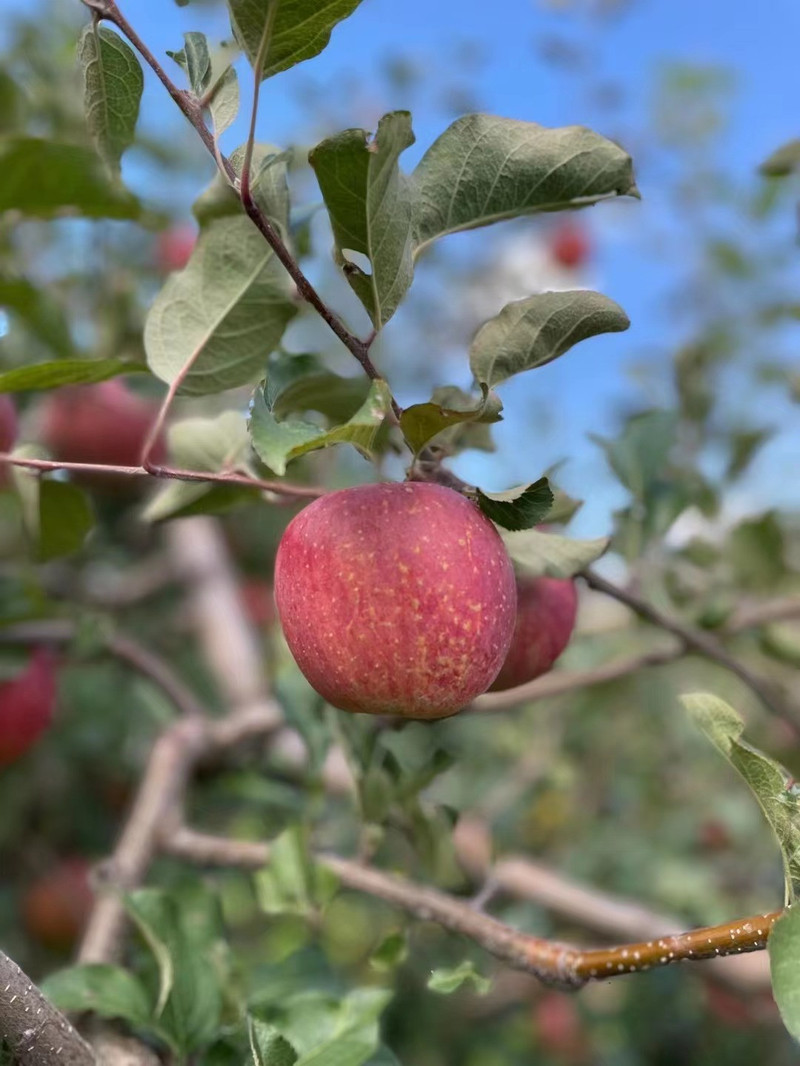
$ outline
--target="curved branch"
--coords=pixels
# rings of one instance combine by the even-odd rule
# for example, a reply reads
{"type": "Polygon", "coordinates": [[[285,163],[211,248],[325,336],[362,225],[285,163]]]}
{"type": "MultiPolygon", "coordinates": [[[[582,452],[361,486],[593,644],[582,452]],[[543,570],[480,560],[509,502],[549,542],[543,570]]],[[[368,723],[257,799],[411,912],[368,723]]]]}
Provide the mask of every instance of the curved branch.
{"type": "Polygon", "coordinates": [[[710,634],[693,628],[665,614],[629,590],[618,586],[591,570],[584,570],[580,575],[589,587],[611,597],[624,604],[642,619],[670,633],[681,641],[685,649],[693,651],[722,666],[741,680],[773,714],[787,722],[792,728],[796,735],[800,735],[800,710],[785,702],[772,684],[752,671],[732,655],[710,634]]]}
{"type": "MultiPolygon", "coordinates": [[[[643,971],[681,961],[695,961],[765,949],[770,930],[781,913],[777,911],[677,934],[606,949],[586,950],[530,936],[476,910],[473,904],[355,861],[320,853],[316,860],[335,874],[343,886],[381,899],[424,921],[433,921],[449,931],[467,936],[496,957],[552,985],[575,989],[590,980],[643,971]]],[[[259,869],[269,861],[271,847],[266,843],[228,840],[180,826],[162,842],[167,853],[195,864],[259,869]]]]}

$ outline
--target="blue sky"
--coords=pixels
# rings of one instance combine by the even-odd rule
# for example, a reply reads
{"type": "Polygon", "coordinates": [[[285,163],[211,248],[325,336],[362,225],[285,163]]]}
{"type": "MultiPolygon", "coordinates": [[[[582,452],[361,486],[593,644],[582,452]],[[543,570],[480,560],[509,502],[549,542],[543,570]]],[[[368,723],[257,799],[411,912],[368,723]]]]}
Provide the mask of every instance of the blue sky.
{"type": "MultiPolygon", "coordinates": [[[[597,252],[584,284],[599,288],[624,306],[633,321],[629,333],[588,341],[556,363],[503,390],[508,418],[499,431],[500,455],[494,460],[467,459],[463,468],[488,481],[513,483],[536,476],[549,464],[565,457],[564,485],[579,496],[603,482],[604,463],[587,433],[613,434],[618,410],[642,404],[645,396],[627,373],[633,363],[666,358],[685,328],[668,308],[667,299],[681,272],[674,245],[685,238],[684,222],[667,199],[665,162],[651,153],[646,134],[659,69],[676,62],[727,67],[735,74],[734,90],[728,95],[730,122],[721,144],[727,172],[745,179],[775,146],[800,133],[800,70],[797,63],[800,10],[796,0],[773,0],[767,5],[711,0],[629,0],[605,18],[591,18],[587,2],[551,4],[530,0],[367,0],[336,30],[324,54],[263,84],[259,128],[259,138],[286,145],[316,125],[318,136],[336,131],[325,124],[335,118],[343,126],[372,126],[380,111],[412,106],[417,143],[402,158],[408,168],[454,116],[448,94],[455,83],[468,88],[478,109],[549,125],[586,124],[610,136],[631,137],[634,160],[643,151],[638,173],[643,202],[600,206],[587,213],[597,252]],[[558,37],[581,46],[586,54],[585,74],[579,78],[541,60],[542,43],[558,37]],[[409,57],[421,76],[415,88],[379,78],[388,58],[409,57]],[[587,84],[619,87],[622,103],[616,111],[602,108],[586,89],[587,84]],[[653,244],[653,233],[672,243],[669,256],[653,244]],[[536,434],[535,411],[548,411],[542,432],[536,434]]],[[[122,8],[157,55],[180,47],[184,30],[201,28],[217,39],[229,34],[222,5],[191,4],[183,9],[166,0],[120,0],[122,8]]],[[[765,452],[746,491],[762,506],[776,498],[799,503],[800,489],[785,491],[799,451],[796,412],[776,394],[761,417],[786,427],[780,438],[765,452]]],[[[580,533],[601,534],[620,497],[604,488],[593,492],[576,528],[580,533]]],[[[152,128],[180,130],[182,121],[152,77],[145,97],[145,118],[152,128]]],[[[794,220],[789,209],[777,241],[792,250],[794,220]]],[[[450,249],[455,256],[473,254],[472,235],[450,249]]],[[[245,137],[241,123],[230,133],[225,147],[231,148],[245,137]]],[[[395,346],[403,326],[402,313],[391,326],[395,346]]],[[[482,231],[488,248],[498,235],[482,231]]],[[[197,192],[206,179],[199,168],[197,192]]]]}

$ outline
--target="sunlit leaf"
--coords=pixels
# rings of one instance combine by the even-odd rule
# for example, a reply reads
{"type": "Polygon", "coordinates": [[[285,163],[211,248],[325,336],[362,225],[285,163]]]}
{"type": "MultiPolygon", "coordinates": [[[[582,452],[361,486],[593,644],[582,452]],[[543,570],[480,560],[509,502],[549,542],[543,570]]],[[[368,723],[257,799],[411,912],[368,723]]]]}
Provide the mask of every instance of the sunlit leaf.
{"type": "Polygon", "coordinates": [[[586,290],[570,292],[550,292],[538,294],[506,305],[499,314],[484,324],[475,335],[470,348],[470,366],[477,381],[494,387],[513,375],[548,363],[562,355],[580,341],[599,334],[626,330],[630,324],[627,315],[615,302],[600,294],[586,290]]]}
{"type": "Polygon", "coordinates": [[[543,576],[559,578],[571,577],[601,557],[608,548],[610,538],[599,538],[588,540],[578,540],[529,528],[521,532],[501,531],[506,548],[512,560],[522,573],[531,576],[543,576]]]}
{"type": "Polygon", "coordinates": [[[468,404],[460,408],[444,406],[434,401],[412,405],[404,409],[400,421],[400,426],[406,440],[414,452],[418,453],[426,444],[447,430],[464,423],[493,423],[501,420],[502,403],[497,395],[490,391],[487,386],[482,385],[482,398],[477,404],[471,397],[468,404]]]}
{"type": "Polygon", "coordinates": [[[148,367],[144,364],[115,359],[90,360],[86,359],[64,359],[51,362],[30,365],[16,368],[0,374],[0,392],[15,392],[54,389],[67,385],[91,384],[101,382],[117,376],[135,373],[148,373],[148,367]]]}

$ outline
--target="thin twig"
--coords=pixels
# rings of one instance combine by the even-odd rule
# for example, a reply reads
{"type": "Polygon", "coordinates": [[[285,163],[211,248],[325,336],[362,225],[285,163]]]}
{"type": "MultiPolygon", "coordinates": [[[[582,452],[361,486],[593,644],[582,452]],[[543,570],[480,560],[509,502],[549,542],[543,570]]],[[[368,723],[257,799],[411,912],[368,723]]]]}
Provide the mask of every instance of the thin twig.
{"type": "MultiPolygon", "coordinates": [[[[764,949],[771,928],[781,912],[762,914],[719,925],[612,948],[585,950],[521,933],[498,920],[475,910],[470,904],[434,889],[338,856],[319,853],[317,861],[336,874],[343,887],[363,892],[396,906],[419,920],[435,922],[450,931],[466,936],[498,958],[551,984],[567,988],[579,987],[590,980],[643,971],[681,961],[694,961],[764,949]]],[[[169,854],[202,865],[259,869],[269,861],[270,847],[265,843],[228,840],[182,827],[165,839],[164,846],[169,854]]]]}
{"type": "Polygon", "coordinates": [[[722,666],[741,680],[762,702],[771,712],[788,723],[796,733],[800,733],[800,712],[780,698],[773,685],[753,672],[730,653],[710,634],[695,629],[665,614],[634,593],[611,582],[591,570],[585,570],[580,575],[590,588],[603,593],[626,605],[640,617],[677,637],[687,649],[693,651],[722,666]]]}
{"type": "Polygon", "coordinates": [[[584,671],[555,671],[518,687],[496,692],[488,692],[476,698],[469,707],[475,711],[498,711],[537,700],[556,697],[566,693],[615,680],[645,668],[662,665],[674,661],[684,653],[683,646],[671,649],[656,650],[615,660],[584,671]]]}
{"type": "Polygon", "coordinates": [[[325,494],[329,490],[317,487],[252,478],[246,475],[234,473],[204,472],[153,464],[137,466],[121,466],[29,458],[0,452],[0,464],[7,463],[16,466],[45,472],[61,470],[82,473],[139,477],[153,477],[191,482],[203,482],[238,485],[287,497],[313,499],[325,494]]]}
{"type": "Polygon", "coordinates": [[[29,978],[10,958],[0,951],[0,1039],[9,1045],[14,1062],[22,1066],[98,1066],[95,1053],[62,1013],[55,1009],[29,978]]]}
{"type": "Polygon", "coordinates": [[[279,0],[270,0],[266,16],[261,39],[253,67],[254,79],[254,86],[249,128],[244,154],[240,179],[240,191],[242,196],[249,195],[250,191],[250,171],[252,160],[258,111],[261,82],[269,48],[279,0]]]}

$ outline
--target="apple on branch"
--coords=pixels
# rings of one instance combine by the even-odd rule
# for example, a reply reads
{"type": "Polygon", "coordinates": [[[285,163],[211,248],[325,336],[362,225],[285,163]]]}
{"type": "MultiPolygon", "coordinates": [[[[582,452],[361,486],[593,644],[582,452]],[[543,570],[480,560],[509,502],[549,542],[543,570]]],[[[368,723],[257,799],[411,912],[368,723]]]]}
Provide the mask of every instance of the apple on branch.
{"type": "Polygon", "coordinates": [[[287,527],[278,550],[275,569],[275,595],[278,614],[290,650],[310,684],[330,703],[344,710],[425,719],[443,718],[458,712],[492,683],[506,657],[514,626],[516,599],[514,574],[506,549],[494,526],[471,501],[451,489],[428,483],[409,482],[362,486],[327,494],[306,507],[287,527]]]}
{"type": "Polygon", "coordinates": [[[506,659],[490,690],[500,691],[520,686],[548,672],[567,646],[574,628],[577,611],[577,592],[573,580],[542,577],[517,577],[517,617],[511,645],[506,659]]]}
{"type": "Polygon", "coordinates": [[[56,678],[55,657],[50,650],[41,648],[34,651],[26,667],[15,677],[0,684],[0,767],[10,765],[26,753],[50,726],[56,699],[56,678]]]}

